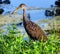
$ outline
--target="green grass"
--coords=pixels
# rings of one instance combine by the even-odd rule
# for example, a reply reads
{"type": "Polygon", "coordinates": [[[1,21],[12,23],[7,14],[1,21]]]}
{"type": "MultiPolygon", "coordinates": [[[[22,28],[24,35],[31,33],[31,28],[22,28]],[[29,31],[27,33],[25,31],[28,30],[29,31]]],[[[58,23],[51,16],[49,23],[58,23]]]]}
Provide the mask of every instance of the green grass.
{"type": "Polygon", "coordinates": [[[48,40],[45,42],[44,43],[42,39],[41,42],[39,41],[32,41],[30,38],[29,41],[24,40],[24,35],[22,36],[20,32],[20,35],[14,35],[19,33],[15,31],[14,32],[15,27],[13,30],[9,29],[9,33],[7,34],[1,34],[0,32],[0,54],[59,54],[60,50],[60,40],[57,36],[56,34],[52,34],[51,36],[48,36],[48,40]]]}

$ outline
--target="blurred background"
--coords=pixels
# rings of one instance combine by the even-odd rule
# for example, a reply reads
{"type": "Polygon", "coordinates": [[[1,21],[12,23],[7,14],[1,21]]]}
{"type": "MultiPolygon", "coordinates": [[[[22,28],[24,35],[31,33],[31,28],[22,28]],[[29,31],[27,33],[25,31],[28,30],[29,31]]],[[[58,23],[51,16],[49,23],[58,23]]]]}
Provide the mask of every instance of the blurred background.
{"type": "Polygon", "coordinates": [[[21,3],[25,3],[27,6],[28,7],[37,9],[35,10],[27,10],[27,15],[31,20],[32,21],[39,25],[42,29],[47,31],[50,30],[55,29],[60,31],[59,28],[60,30],[60,24],[59,26],[60,21],[59,17],[60,13],[60,7],[59,9],[60,5],[60,0],[52,0],[54,1],[50,0],[31,0],[33,1],[29,0],[28,1],[24,0],[13,0],[15,1],[11,0],[0,0],[0,26],[4,25],[3,26],[4,30],[6,28],[8,24],[16,24],[18,29],[19,28],[21,28],[19,27],[23,28],[22,22],[23,24],[22,19],[22,10],[17,12],[18,13],[12,14],[11,14],[21,3]],[[41,9],[38,9],[39,8],[41,9]]]}

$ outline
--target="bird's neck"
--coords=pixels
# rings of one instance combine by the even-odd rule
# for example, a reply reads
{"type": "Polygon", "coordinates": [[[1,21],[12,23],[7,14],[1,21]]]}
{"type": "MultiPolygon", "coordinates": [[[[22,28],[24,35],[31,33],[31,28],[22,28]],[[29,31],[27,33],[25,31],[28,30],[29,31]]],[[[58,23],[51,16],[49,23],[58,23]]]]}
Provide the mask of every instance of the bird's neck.
{"type": "Polygon", "coordinates": [[[26,21],[24,22],[29,21],[29,19],[26,14],[26,10],[24,8],[23,11],[23,21],[26,21]]]}

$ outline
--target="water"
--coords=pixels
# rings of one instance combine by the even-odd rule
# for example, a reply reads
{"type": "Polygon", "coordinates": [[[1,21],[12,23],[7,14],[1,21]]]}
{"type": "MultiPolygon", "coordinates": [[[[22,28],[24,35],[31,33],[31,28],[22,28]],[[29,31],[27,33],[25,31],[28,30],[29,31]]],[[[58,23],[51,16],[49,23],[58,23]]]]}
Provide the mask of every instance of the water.
{"type": "MultiPolygon", "coordinates": [[[[4,14],[8,11],[11,12],[16,8],[22,3],[24,3],[28,6],[26,7],[38,7],[49,8],[51,6],[49,5],[54,5],[54,4],[56,0],[51,1],[53,0],[31,0],[33,1],[29,0],[28,1],[24,0],[13,0],[15,1],[11,0],[10,0],[11,2],[11,4],[9,5],[5,5],[4,3],[3,7],[5,11],[4,14]]],[[[46,19],[46,17],[44,13],[45,10],[35,10],[31,11],[27,11],[27,13],[30,13],[31,19],[31,20],[35,21],[41,19],[46,19]]],[[[19,12],[21,12],[20,10],[19,12]]]]}

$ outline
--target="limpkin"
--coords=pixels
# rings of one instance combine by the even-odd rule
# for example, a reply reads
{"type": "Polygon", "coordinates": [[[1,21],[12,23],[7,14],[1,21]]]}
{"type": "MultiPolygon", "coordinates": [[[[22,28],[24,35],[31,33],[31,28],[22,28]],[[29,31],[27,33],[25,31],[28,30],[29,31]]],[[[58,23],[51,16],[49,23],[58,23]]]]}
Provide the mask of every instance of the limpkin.
{"type": "Polygon", "coordinates": [[[36,40],[40,40],[38,41],[42,40],[43,37],[43,41],[46,41],[47,39],[47,37],[43,30],[36,24],[29,19],[26,14],[26,5],[24,4],[20,4],[22,5],[18,5],[20,6],[14,10],[13,13],[17,11],[18,10],[23,9],[23,24],[25,29],[27,33],[30,37],[31,39],[36,40]]]}

